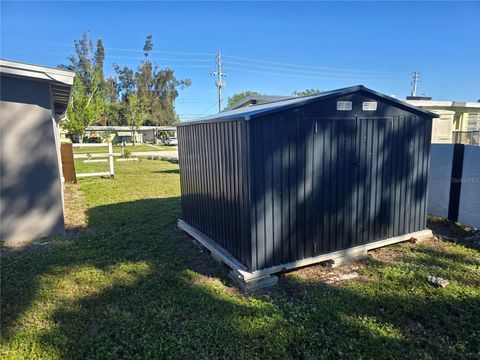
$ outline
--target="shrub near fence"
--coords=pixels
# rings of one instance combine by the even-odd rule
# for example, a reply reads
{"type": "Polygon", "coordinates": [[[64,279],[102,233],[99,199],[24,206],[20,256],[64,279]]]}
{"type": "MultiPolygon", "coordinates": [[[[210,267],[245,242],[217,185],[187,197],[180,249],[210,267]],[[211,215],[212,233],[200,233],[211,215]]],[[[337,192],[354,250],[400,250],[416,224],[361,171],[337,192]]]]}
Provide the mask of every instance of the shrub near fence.
{"type": "Polygon", "coordinates": [[[480,147],[471,145],[455,144],[432,144],[431,155],[430,170],[428,184],[428,214],[448,219],[452,221],[458,221],[474,227],[480,227],[480,147]]]}

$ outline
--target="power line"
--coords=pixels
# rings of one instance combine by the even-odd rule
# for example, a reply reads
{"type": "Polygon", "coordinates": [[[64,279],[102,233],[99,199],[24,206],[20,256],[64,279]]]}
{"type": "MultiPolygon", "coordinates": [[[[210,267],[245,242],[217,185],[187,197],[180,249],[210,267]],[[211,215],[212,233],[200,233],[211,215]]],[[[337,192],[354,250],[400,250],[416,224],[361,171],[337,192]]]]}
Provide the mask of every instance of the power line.
{"type": "MultiPolygon", "coordinates": [[[[207,62],[212,61],[207,59],[197,59],[175,58],[159,58],[149,57],[150,60],[160,62],[166,65],[170,61],[179,61],[186,62],[190,61],[195,62],[207,62]]],[[[65,53],[48,51],[39,50],[35,51],[36,50],[26,50],[22,49],[15,51],[20,51],[25,53],[38,54],[44,54],[64,56],[64,57],[68,58],[71,56],[65,53]]],[[[140,61],[146,58],[144,57],[122,56],[110,55],[106,55],[106,58],[115,59],[125,59],[138,60],[140,61]]],[[[182,65],[172,64],[172,66],[179,67],[190,67],[197,68],[195,67],[205,68],[209,68],[209,65],[182,65]]],[[[127,66],[138,66],[138,62],[137,64],[121,64],[127,66]]]]}
{"type": "MultiPolygon", "coordinates": [[[[339,71],[352,72],[351,74],[341,74],[345,79],[335,79],[337,80],[348,80],[345,78],[356,76],[353,73],[358,73],[361,77],[361,73],[370,74],[382,74],[387,75],[402,74],[399,72],[395,72],[372,70],[367,70],[309,65],[266,60],[247,57],[223,54],[223,58],[241,60],[256,63],[277,65],[287,67],[294,67],[298,70],[293,70],[278,68],[273,68],[270,70],[285,71],[289,71],[293,73],[300,73],[303,71],[298,68],[339,71]]],[[[65,47],[74,50],[73,44],[66,44],[50,42],[34,41],[30,41],[15,39],[5,39],[4,42],[19,44],[19,43],[45,45],[52,46],[65,47]]],[[[176,51],[172,51],[152,50],[152,53],[162,54],[181,55],[198,57],[211,56],[216,54],[207,52],[176,51]]],[[[452,83],[456,81],[450,77],[446,77],[434,75],[430,75],[428,80],[433,82],[452,83]]],[[[138,49],[115,47],[105,47],[106,50],[132,52],[144,53],[142,49],[138,49]]],[[[271,75],[279,75],[293,77],[309,78],[314,79],[313,77],[297,76],[286,74],[278,74],[242,69],[243,70],[235,69],[239,71],[257,73],[261,73],[271,75]]],[[[238,65],[255,67],[260,68],[261,65],[240,63],[229,61],[238,65]]],[[[55,52],[42,52],[45,53],[64,56],[67,58],[71,55],[55,52]]],[[[337,74],[316,72],[311,75],[326,75],[337,76],[337,74]]],[[[200,59],[191,58],[193,59],[177,60],[171,59],[173,61],[203,61],[200,59]]],[[[193,66],[174,65],[177,67],[185,67],[200,68],[205,66],[193,66]]],[[[478,82],[465,79],[463,82],[471,84],[478,84],[478,82]]],[[[32,53],[43,53],[40,51],[21,50],[16,50],[32,53]]],[[[115,58],[120,58],[120,55],[107,55],[107,57],[115,58]]],[[[334,79],[336,78],[319,78],[316,79],[334,79]]],[[[169,60],[169,59],[160,59],[162,61],[169,60]]],[[[155,57],[151,60],[158,60],[155,57]]],[[[211,60],[202,59],[209,62],[211,60]]],[[[129,66],[134,64],[125,64],[129,66]]],[[[368,75],[370,79],[372,75],[368,75]]]]}
{"type": "Polygon", "coordinates": [[[187,117],[192,118],[196,118],[200,117],[204,115],[208,115],[207,112],[208,112],[214,108],[216,105],[217,107],[217,102],[214,102],[214,103],[203,111],[199,113],[180,114],[178,114],[178,115],[184,118],[187,117]]]}
{"type": "MultiPolygon", "coordinates": [[[[200,104],[209,102],[211,100],[201,99],[189,99],[183,100],[179,99],[181,100],[175,100],[175,103],[200,103],[200,104]]],[[[215,102],[216,104],[218,103],[216,102],[215,102]]]]}
{"type": "MultiPolygon", "coordinates": [[[[36,44],[41,45],[58,46],[70,48],[74,48],[74,44],[67,44],[47,42],[35,41],[27,41],[23,40],[7,39],[7,42],[19,43],[36,44]]],[[[204,56],[209,56],[216,55],[213,53],[198,52],[176,51],[169,51],[155,50],[151,50],[152,53],[167,54],[185,55],[204,56]]],[[[114,47],[104,47],[104,49],[109,50],[120,51],[135,52],[139,52],[143,53],[144,51],[141,49],[124,48],[114,47]]]]}
{"type": "Polygon", "coordinates": [[[231,55],[224,55],[225,58],[232,58],[236,59],[262,63],[279,65],[288,66],[300,67],[316,69],[331,70],[346,71],[355,72],[378,73],[382,73],[389,74],[394,73],[392,72],[369,70],[352,69],[344,68],[326,67],[320,66],[306,65],[290,63],[271,61],[256,59],[252,58],[235,56],[231,55]]]}
{"type": "Polygon", "coordinates": [[[280,71],[284,71],[296,73],[310,74],[317,75],[343,76],[354,77],[363,77],[367,76],[372,77],[393,77],[392,75],[372,74],[357,74],[341,73],[323,72],[303,70],[289,69],[278,67],[267,66],[263,65],[249,64],[240,62],[232,61],[228,61],[228,64],[240,65],[241,66],[251,67],[264,69],[268,69],[280,71]]]}
{"type": "MultiPolygon", "coordinates": [[[[289,74],[274,72],[251,70],[227,66],[225,66],[225,70],[233,70],[243,72],[255,73],[259,74],[272,75],[278,76],[309,79],[316,80],[329,80],[348,81],[352,81],[352,78],[345,77],[339,78],[341,77],[316,76],[306,76],[294,74],[289,74]]],[[[374,79],[377,81],[391,81],[391,79],[374,79]]],[[[359,81],[363,78],[355,78],[359,81]]],[[[367,76],[369,75],[364,75],[367,76]]]]}
{"type": "MultiPolygon", "coordinates": [[[[162,63],[161,66],[162,69],[167,68],[191,68],[210,68],[210,66],[206,65],[180,65],[174,64],[162,63]]],[[[134,64],[135,63],[123,63],[118,65],[125,66],[130,66],[134,67],[139,65],[138,63],[134,64]]]]}
{"type": "MultiPolygon", "coordinates": [[[[151,50],[152,53],[167,54],[182,55],[203,56],[210,56],[215,55],[214,53],[210,53],[192,52],[187,52],[167,51],[151,50]]],[[[117,51],[138,52],[143,52],[145,51],[137,49],[121,48],[117,48],[107,47],[104,49],[117,51]]]]}
{"type": "MultiPolygon", "coordinates": [[[[162,61],[182,61],[203,62],[209,62],[212,60],[208,59],[199,59],[179,58],[163,58],[149,57],[147,58],[151,60],[162,61]]],[[[122,59],[127,59],[142,60],[146,59],[146,57],[136,56],[131,56],[111,55],[106,55],[106,57],[122,59]]]]}

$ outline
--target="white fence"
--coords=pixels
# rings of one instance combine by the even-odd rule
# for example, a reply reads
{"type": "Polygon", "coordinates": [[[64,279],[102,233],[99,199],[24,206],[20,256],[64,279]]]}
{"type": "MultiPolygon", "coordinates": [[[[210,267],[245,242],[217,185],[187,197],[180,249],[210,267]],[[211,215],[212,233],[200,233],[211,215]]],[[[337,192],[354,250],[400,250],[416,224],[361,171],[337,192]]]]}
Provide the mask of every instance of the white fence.
{"type": "Polygon", "coordinates": [[[78,177],[101,176],[109,176],[114,177],[114,166],[113,157],[114,155],[113,150],[112,143],[75,143],[72,144],[73,148],[91,147],[108,147],[108,154],[95,154],[96,158],[108,156],[109,164],[109,171],[107,172],[82,173],[77,173],[76,176],[78,177]]]}
{"type": "Polygon", "coordinates": [[[480,147],[467,145],[464,151],[463,168],[460,197],[460,204],[458,217],[458,221],[480,228],[480,147]]]}
{"type": "Polygon", "coordinates": [[[448,219],[452,221],[458,221],[474,227],[480,227],[480,147],[471,145],[453,144],[432,144],[431,158],[428,185],[428,205],[427,212],[432,215],[448,219]]]}

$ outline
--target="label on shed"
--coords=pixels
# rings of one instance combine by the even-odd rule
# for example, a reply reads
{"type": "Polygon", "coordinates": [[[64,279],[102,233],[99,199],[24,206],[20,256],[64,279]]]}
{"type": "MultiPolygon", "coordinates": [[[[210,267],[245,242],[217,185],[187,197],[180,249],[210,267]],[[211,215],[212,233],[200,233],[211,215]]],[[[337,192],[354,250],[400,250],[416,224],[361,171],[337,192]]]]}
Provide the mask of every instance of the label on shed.
{"type": "Polygon", "coordinates": [[[363,111],[376,111],[377,109],[377,102],[363,102],[363,103],[362,107],[363,111]]]}
{"type": "Polygon", "coordinates": [[[350,101],[337,101],[337,111],[351,111],[352,109],[352,102],[350,101]]]}

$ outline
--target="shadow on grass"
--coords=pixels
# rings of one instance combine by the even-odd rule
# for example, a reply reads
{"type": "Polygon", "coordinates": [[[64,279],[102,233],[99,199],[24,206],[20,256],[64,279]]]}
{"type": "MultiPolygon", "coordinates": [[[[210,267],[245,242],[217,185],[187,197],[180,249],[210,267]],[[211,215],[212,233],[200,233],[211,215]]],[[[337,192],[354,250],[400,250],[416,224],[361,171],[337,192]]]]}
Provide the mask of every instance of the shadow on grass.
{"type": "MultiPolygon", "coordinates": [[[[427,223],[427,227],[432,230],[435,236],[445,241],[461,244],[463,246],[471,248],[476,250],[480,250],[480,241],[467,241],[468,238],[473,237],[476,233],[476,231],[469,227],[464,225],[440,218],[430,217],[427,223]]],[[[478,233],[477,236],[478,239],[478,233]]]]}
{"type": "MultiPolygon", "coordinates": [[[[228,284],[227,271],[194,245],[188,237],[176,230],[175,223],[180,214],[179,197],[133,201],[96,207],[88,211],[89,224],[96,231],[68,241],[59,241],[47,249],[6,256],[2,263],[2,334],[7,340],[34,342],[44,355],[51,351],[65,358],[192,358],[201,359],[224,358],[248,359],[259,358],[446,358],[475,353],[480,347],[478,337],[479,299],[466,292],[462,296],[415,282],[416,277],[423,279],[424,274],[410,271],[395,273],[387,263],[368,259],[368,267],[374,276],[372,282],[356,281],[334,286],[287,277],[287,281],[274,288],[252,295],[243,295],[228,284]],[[38,317],[41,324],[28,330],[29,321],[38,317]]],[[[405,264],[412,263],[418,269],[432,265],[414,262],[422,260],[406,254],[405,264]]],[[[427,259],[437,255],[425,252],[427,259]]]]}
{"type": "Polygon", "coordinates": [[[152,171],[152,173],[156,173],[171,174],[179,174],[179,169],[167,169],[169,170],[164,170],[152,171]]]}

